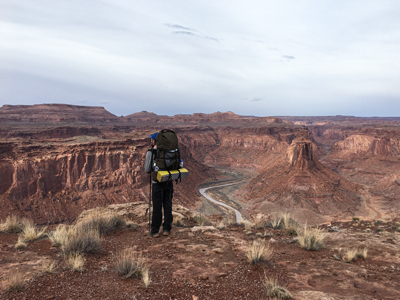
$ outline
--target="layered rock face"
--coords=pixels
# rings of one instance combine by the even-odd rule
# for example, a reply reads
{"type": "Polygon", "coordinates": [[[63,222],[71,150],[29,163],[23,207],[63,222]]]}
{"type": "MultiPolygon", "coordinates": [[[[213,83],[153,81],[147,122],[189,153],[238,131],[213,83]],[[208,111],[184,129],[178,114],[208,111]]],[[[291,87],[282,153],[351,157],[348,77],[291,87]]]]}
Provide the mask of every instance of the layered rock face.
{"type": "Polygon", "coordinates": [[[357,183],[371,185],[371,191],[377,193],[384,191],[386,198],[395,201],[400,187],[398,174],[400,146],[400,130],[394,125],[383,125],[379,128],[348,125],[342,127],[336,124],[306,127],[284,122],[277,118],[243,117],[230,113],[179,115],[173,117],[161,116],[145,112],[131,115],[125,118],[107,119],[104,109],[66,106],[66,110],[56,114],[52,111],[63,106],[46,105],[39,108],[45,113],[34,120],[50,118],[47,123],[16,123],[15,120],[32,120],[15,118],[15,111],[38,111],[38,107],[2,107],[0,117],[7,115],[11,123],[4,122],[0,124],[0,174],[1,178],[0,187],[0,219],[11,213],[32,217],[37,223],[68,221],[77,216],[82,210],[108,204],[147,200],[150,176],[143,171],[145,153],[149,146],[149,134],[164,128],[175,129],[180,139],[180,148],[185,167],[190,171],[189,177],[175,187],[174,202],[194,207],[199,198],[197,191],[199,184],[217,177],[218,171],[209,167],[234,168],[255,177],[242,191],[246,196],[248,206],[257,211],[270,202],[280,209],[303,209],[322,215],[352,215],[357,211],[362,213],[360,187],[357,183]],[[80,116],[92,114],[93,118],[85,123],[61,123],[54,120],[80,120],[80,116]]]}
{"type": "Polygon", "coordinates": [[[11,121],[24,122],[56,122],[69,121],[100,122],[105,122],[116,121],[118,118],[104,109],[103,107],[80,106],[61,104],[41,104],[39,105],[3,105],[0,109],[0,121],[5,122],[11,121]]]}
{"type": "MultiPolygon", "coordinates": [[[[0,176],[2,180],[0,184],[0,202],[2,207],[0,218],[4,218],[8,213],[22,214],[31,218],[40,223],[70,220],[85,209],[116,203],[121,203],[144,200],[148,198],[150,176],[145,173],[143,168],[145,157],[145,153],[149,147],[149,138],[143,138],[134,140],[125,140],[70,144],[61,143],[49,145],[20,145],[13,143],[1,144],[0,176]]],[[[186,205],[193,204],[196,191],[190,185],[197,185],[206,177],[200,172],[204,172],[205,166],[198,164],[192,157],[186,146],[181,144],[181,155],[191,172],[191,177],[181,183],[177,186],[175,200],[186,205]]]]}
{"type": "Polygon", "coordinates": [[[356,196],[357,190],[357,186],[348,182],[321,164],[316,157],[314,149],[316,146],[309,140],[305,138],[296,138],[286,148],[286,152],[278,157],[268,165],[261,168],[257,177],[253,179],[249,186],[250,193],[248,198],[255,198],[261,204],[265,201],[271,202],[283,208],[300,208],[310,210],[316,213],[324,215],[338,215],[344,211],[353,212],[359,207],[361,200],[356,196]]]}

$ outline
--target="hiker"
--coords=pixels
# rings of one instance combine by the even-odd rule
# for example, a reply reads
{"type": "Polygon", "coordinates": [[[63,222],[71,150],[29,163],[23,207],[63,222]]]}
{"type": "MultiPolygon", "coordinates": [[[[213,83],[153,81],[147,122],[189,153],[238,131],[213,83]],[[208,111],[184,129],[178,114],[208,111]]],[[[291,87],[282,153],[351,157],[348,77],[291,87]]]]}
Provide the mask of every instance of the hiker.
{"type": "MultiPolygon", "coordinates": [[[[153,212],[151,224],[151,228],[149,234],[153,237],[159,237],[159,232],[161,224],[164,226],[163,227],[163,235],[168,236],[171,230],[171,225],[173,221],[172,208],[173,186],[173,181],[157,182],[153,177],[152,182],[152,194],[153,212]],[[164,220],[163,224],[162,223],[162,214],[162,210],[164,210],[164,220]]],[[[157,132],[149,136],[151,139],[152,149],[148,150],[146,154],[145,169],[146,173],[152,173],[154,170],[152,164],[155,158],[155,149],[157,149],[156,138],[159,133],[157,132]]]]}

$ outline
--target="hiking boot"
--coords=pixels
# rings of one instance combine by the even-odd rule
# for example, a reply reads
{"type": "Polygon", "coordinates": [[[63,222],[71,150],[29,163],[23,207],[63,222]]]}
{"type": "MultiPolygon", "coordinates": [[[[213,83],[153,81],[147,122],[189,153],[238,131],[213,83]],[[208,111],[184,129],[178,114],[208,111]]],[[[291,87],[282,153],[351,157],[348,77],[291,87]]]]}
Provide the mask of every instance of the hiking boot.
{"type": "Polygon", "coordinates": [[[154,233],[150,232],[149,235],[154,238],[158,238],[160,236],[159,233],[154,233]]]}
{"type": "Polygon", "coordinates": [[[170,235],[170,231],[163,231],[163,235],[165,236],[169,236],[170,235]]]}

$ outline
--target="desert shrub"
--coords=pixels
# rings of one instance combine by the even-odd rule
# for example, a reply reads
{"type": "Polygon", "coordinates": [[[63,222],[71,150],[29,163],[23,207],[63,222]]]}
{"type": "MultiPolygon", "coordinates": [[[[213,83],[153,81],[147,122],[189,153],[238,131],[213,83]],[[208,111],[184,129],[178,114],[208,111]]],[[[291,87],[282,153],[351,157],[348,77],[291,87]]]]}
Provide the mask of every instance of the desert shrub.
{"type": "Polygon", "coordinates": [[[62,246],[63,251],[66,256],[71,254],[78,253],[85,254],[83,253],[93,254],[98,253],[102,250],[102,246],[100,236],[97,231],[84,231],[77,229],[72,232],[64,242],[62,246]]]}
{"type": "Polygon", "coordinates": [[[303,230],[299,230],[298,233],[298,239],[300,246],[304,249],[313,251],[317,251],[323,248],[323,240],[326,236],[326,234],[323,229],[316,227],[318,228],[309,228],[305,225],[303,230]]]}
{"type": "Polygon", "coordinates": [[[357,217],[353,217],[352,219],[353,221],[358,222],[360,219],[357,217]]]}
{"type": "Polygon", "coordinates": [[[83,272],[83,267],[86,261],[84,257],[81,253],[78,253],[74,252],[76,253],[71,253],[65,256],[65,261],[67,265],[67,267],[73,271],[82,272],[83,272]]]}
{"type": "Polygon", "coordinates": [[[48,273],[53,273],[55,271],[56,263],[57,265],[56,261],[51,261],[53,262],[45,262],[42,264],[42,268],[43,272],[48,273]]]}
{"type": "Polygon", "coordinates": [[[197,224],[199,226],[209,226],[211,225],[211,221],[209,219],[202,215],[196,215],[196,217],[195,215],[193,219],[197,224]]]}
{"type": "Polygon", "coordinates": [[[274,297],[278,299],[290,299],[293,297],[292,296],[289,291],[285,288],[279,285],[277,279],[265,276],[263,283],[267,296],[270,297],[274,297]]]}
{"type": "Polygon", "coordinates": [[[250,229],[254,226],[253,225],[249,220],[244,220],[244,219],[240,221],[239,225],[245,228],[246,231],[252,230],[250,229]]]}
{"type": "Polygon", "coordinates": [[[368,250],[367,248],[362,248],[364,249],[359,249],[357,252],[357,257],[362,258],[365,260],[367,258],[368,250]]]}
{"type": "Polygon", "coordinates": [[[24,240],[27,241],[34,241],[45,237],[46,236],[45,231],[47,228],[47,227],[40,229],[35,226],[32,222],[26,222],[23,227],[22,234],[21,234],[24,240]]]}
{"type": "Polygon", "coordinates": [[[125,226],[127,227],[125,228],[132,229],[136,229],[140,227],[141,226],[137,223],[131,221],[127,221],[129,222],[126,222],[125,226]]]}
{"type": "Polygon", "coordinates": [[[27,244],[25,242],[23,237],[21,236],[19,236],[18,239],[17,243],[15,244],[15,248],[18,249],[23,249],[27,247],[27,244]]]}
{"type": "Polygon", "coordinates": [[[63,224],[59,224],[54,231],[50,232],[48,235],[53,247],[58,247],[62,246],[67,239],[70,234],[71,234],[73,229],[69,228],[65,225],[63,224]]]}
{"type": "Polygon", "coordinates": [[[5,221],[0,224],[0,232],[9,233],[18,233],[22,232],[23,227],[23,223],[22,222],[17,216],[13,215],[9,216],[8,216],[5,221]]]}
{"type": "Polygon", "coordinates": [[[253,241],[252,245],[246,253],[246,256],[250,264],[253,264],[271,259],[273,252],[272,248],[270,244],[263,241],[255,240],[257,241],[253,241]]]}
{"type": "Polygon", "coordinates": [[[148,267],[146,267],[142,272],[142,279],[145,286],[147,288],[150,284],[151,283],[150,274],[148,267]]]}
{"type": "Polygon", "coordinates": [[[5,276],[5,290],[8,291],[16,291],[20,290],[24,288],[24,275],[18,270],[15,271],[5,276]]]}
{"type": "Polygon", "coordinates": [[[117,229],[122,228],[127,224],[124,220],[117,216],[108,214],[101,216],[91,215],[85,220],[76,225],[76,227],[80,227],[80,231],[90,231],[97,230],[100,235],[109,235],[113,233],[117,229]]]}
{"type": "Polygon", "coordinates": [[[345,257],[344,261],[349,262],[353,261],[357,256],[358,251],[355,249],[349,249],[346,254],[346,259],[345,257]]]}
{"type": "Polygon", "coordinates": [[[267,228],[279,229],[282,228],[282,224],[283,225],[281,217],[279,217],[267,223],[267,228]]]}
{"type": "Polygon", "coordinates": [[[289,214],[282,214],[282,215],[267,223],[266,226],[267,228],[280,229],[284,229],[284,231],[286,235],[296,235],[299,227],[299,223],[289,216],[291,215],[289,214]]]}
{"type": "Polygon", "coordinates": [[[226,228],[225,224],[223,220],[221,220],[217,223],[216,227],[217,229],[222,230],[226,228]]]}
{"type": "Polygon", "coordinates": [[[119,275],[125,277],[123,278],[138,277],[142,278],[146,277],[145,280],[150,284],[149,272],[147,264],[145,262],[144,258],[140,255],[129,249],[125,249],[117,254],[115,257],[115,269],[119,275]]]}

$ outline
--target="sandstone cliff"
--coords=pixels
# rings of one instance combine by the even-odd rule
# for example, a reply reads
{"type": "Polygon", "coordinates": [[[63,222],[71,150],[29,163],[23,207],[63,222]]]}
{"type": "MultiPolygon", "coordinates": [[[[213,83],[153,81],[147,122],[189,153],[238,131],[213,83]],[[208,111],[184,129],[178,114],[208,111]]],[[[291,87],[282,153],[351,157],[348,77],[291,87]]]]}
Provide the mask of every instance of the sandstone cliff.
{"type": "Polygon", "coordinates": [[[266,165],[259,170],[259,175],[253,179],[248,187],[249,191],[249,199],[254,198],[261,204],[265,201],[272,202],[280,207],[288,209],[295,208],[307,209],[323,215],[338,215],[344,212],[353,213],[359,208],[361,201],[357,195],[357,186],[347,181],[321,164],[315,155],[315,150],[316,146],[309,140],[305,138],[297,138],[287,145],[286,151],[277,156],[266,165]]]}
{"type": "Polygon", "coordinates": [[[84,122],[105,122],[116,121],[118,118],[104,109],[103,107],[83,106],[60,104],[41,104],[39,105],[3,105],[0,109],[0,121],[5,122],[13,121],[16,122],[61,122],[65,121],[84,122]]]}

